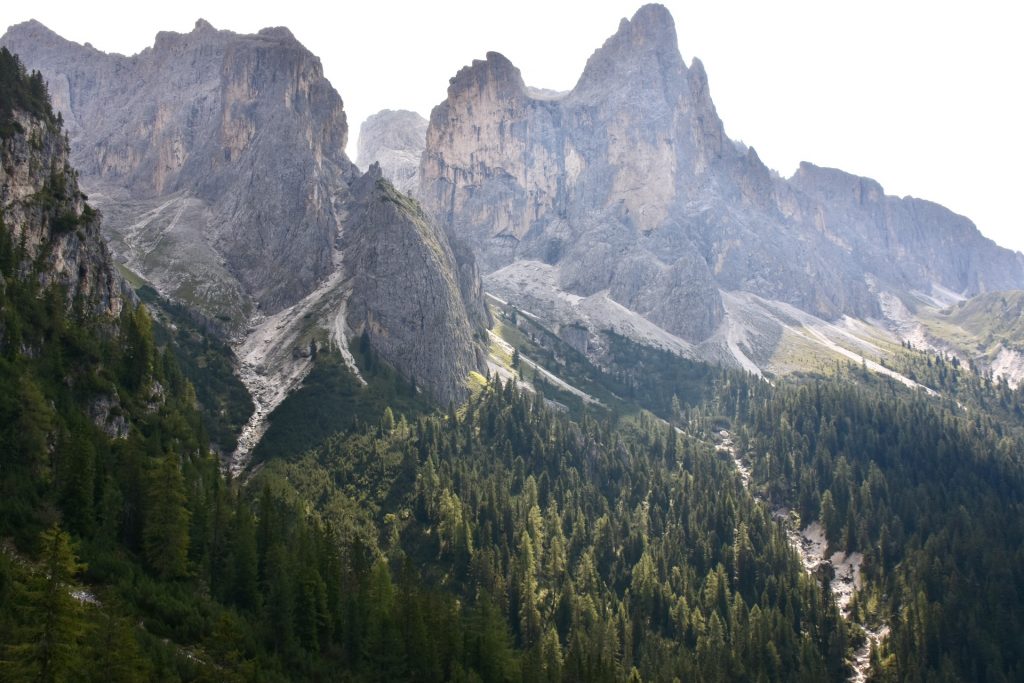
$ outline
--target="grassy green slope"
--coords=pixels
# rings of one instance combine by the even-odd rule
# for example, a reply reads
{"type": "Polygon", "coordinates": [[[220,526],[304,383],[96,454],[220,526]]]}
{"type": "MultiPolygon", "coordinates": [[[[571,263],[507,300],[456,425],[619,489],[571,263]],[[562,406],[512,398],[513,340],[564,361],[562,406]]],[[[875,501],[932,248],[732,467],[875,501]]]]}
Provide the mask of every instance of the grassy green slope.
{"type": "Polygon", "coordinates": [[[1003,346],[1018,350],[1024,350],[1024,291],[990,292],[960,303],[936,314],[922,316],[925,327],[936,336],[948,340],[969,350],[985,353],[992,351],[994,347],[1003,346]]]}

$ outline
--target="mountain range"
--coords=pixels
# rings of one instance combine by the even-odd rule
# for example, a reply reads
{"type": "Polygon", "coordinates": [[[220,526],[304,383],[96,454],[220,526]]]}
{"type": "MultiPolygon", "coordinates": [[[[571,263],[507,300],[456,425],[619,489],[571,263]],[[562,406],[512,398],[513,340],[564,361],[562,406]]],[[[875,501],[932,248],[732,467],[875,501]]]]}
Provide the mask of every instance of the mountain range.
{"type": "Polygon", "coordinates": [[[876,181],[805,163],[786,180],[725,134],[701,62],[683,63],[668,10],[645,5],[591,56],[575,88],[563,93],[529,88],[511,61],[494,52],[459,71],[428,120],[413,111],[384,111],[362,123],[357,166],[344,153],[349,128],[341,99],[312,55],[283,27],[243,36],[198,21],[190,34],[159,33],[153,46],[129,58],[66,41],[35,21],[13,26],[0,40],[0,680],[110,680],[625,681],[1019,680],[1024,667],[1024,361],[1024,258],[985,239],[970,221],[928,201],[887,196],[876,181]]]}
{"type": "MultiPolygon", "coordinates": [[[[580,350],[600,359],[608,328],[692,357],[775,373],[811,367],[837,357],[835,344],[856,355],[886,356],[885,345],[908,339],[970,359],[977,351],[907,331],[918,310],[937,311],[974,295],[1024,287],[1024,256],[996,246],[967,219],[929,201],[888,196],[877,182],[806,162],[787,180],[765,166],[752,148],[729,139],[716,112],[702,63],[683,63],[670,14],[661,5],[645,5],[591,56],[575,88],[562,94],[530,88],[506,57],[493,52],[454,75],[445,101],[433,110],[423,148],[411,144],[418,136],[380,133],[381,125],[413,130],[417,121],[375,118],[367,121],[375,141],[392,139],[391,146],[378,152],[386,174],[411,178],[408,159],[421,157],[417,198],[477,252],[489,292],[537,315],[555,330],[568,329],[580,350]],[[872,329],[868,336],[853,328],[863,322],[872,329]]],[[[1006,370],[987,356],[979,360],[999,372],[1006,370]]]]}
{"type": "MultiPolygon", "coordinates": [[[[483,369],[482,346],[469,341],[489,324],[480,290],[532,314],[593,361],[608,364],[609,332],[689,357],[775,374],[822,368],[842,358],[884,359],[904,339],[974,361],[1017,382],[1024,360],[1010,344],[982,353],[926,330],[920,319],[975,295],[1024,287],[1024,257],[986,240],[969,220],[928,201],[887,196],[877,182],[806,162],[787,180],[762,164],[754,149],[729,139],[714,106],[703,65],[683,63],[670,14],[660,5],[645,5],[591,56],[575,88],[562,94],[528,87],[509,60],[495,52],[458,72],[428,123],[415,112],[382,112],[363,123],[358,161],[365,170],[376,160],[390,185],[420,200],[425,212],[401,215],[407,233],[444,254],[436,267],[414,272],[411,280],[459,283],[436,300],[408,302],[407,313],[386,314],[416,287],[355,298],[372,303],[348,308],[338,341],[374,327],[386,359],[444,400],[457,397],[470,369],[483,369]],[[444,331],[425,347],[453,350],[436,369],[417,345],[426,329],[444,331]]],[[[250,340],[239,355],[249,360],[251,384],[269,410],[284,395],[267,385],[294,387],[309,368],[304,355],[290,358],[311,337],[301,324],[280,335],[281,318],[305,299],[303,321],[316,301],[321,321],[329,319],[356,286],[391,281],[380,274],[410,267],[394,250],[387,265],[373,257],[345,265],[348,219],[366,200],[353,192],[361,173],[344,153],[348,130],[341,99],[323,76],[319,62],[285,29],[266,29],[253,37],[219,31],[200,19],[190,34],[160,33],[153,47],[127,58],[65,41],[34,21],[11,28],[1,41],[42,72],[65,119],[84,186],[104,215],[107,236],[118,259],[165,294],[197,310],[227,337],[250,340]],[[259,328],[270,316],[274,332],[259,328]],[[266,367],[282,368],[266,381],[266,367]]]]}
{"type": "Polygon", "coordinates": [[[257,410],[242,443],[247,451],[266,427],[264,418],[302,381],[312,366],[310,342],[348,351],[348,341],[365,333],[382,358],[442,402],[464,399],[468,373],[484,367],[477,339],[488,322],[477,271],[470,250],[450,245],[447,232],[373,174],[362,174],[345,154],[348,128],[341,98],[325,78],[319,61],[284,28],[271,28],[249,36],[218,30],[200,19],[189,34],[161,32],[152,47],[130,57],[109,54],[65,40],[34,20],[10,28],[0,42],[43,74],[71,141],[72,159],[93,205],[103,213],[105,234],[117,261],[166,297],[192,308],[211,330],[237,343],[241,375],[256,399],[257,410]]]}

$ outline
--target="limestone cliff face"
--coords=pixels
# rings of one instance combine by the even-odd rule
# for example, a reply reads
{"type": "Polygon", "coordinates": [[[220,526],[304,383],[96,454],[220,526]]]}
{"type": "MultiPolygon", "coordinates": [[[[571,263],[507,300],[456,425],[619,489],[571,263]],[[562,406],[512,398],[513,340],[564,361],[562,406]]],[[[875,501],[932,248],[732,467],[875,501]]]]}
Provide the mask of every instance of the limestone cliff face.
{"type": "Polygon", "coordinates": [[[688,67],[680,56],[671,15],[661,5],[644,6],[592,55],[574,90],[563,94],[540,93],[525,86],[517,68],[496,52],[458,72],[449,86],[447,99],[433,110],[420,169],[420,195],[427,209],[475,248],[485,274],[519,261],[542,261],[554,267],[560,290],[583,297],[606,291],[612,299],[692,343],[705,340],[721,325],[724,313],[719,290],[741,290],[788,303],[823,318],[880,316],[878,290],[929,292],[935,285],[968,295],[993,289],[1024,286],[1022,259],[984,239],[969,221],[927,201],[887,198],[875,182],[806,165],[790,180],[781,179],[762,163],[754,150],[729,140],[714,106],[703,67],[697,59],[688,67]]]}
{"type": "MultiPolygon", "coordinates": [[[[365,179],[344,153],[348,129],[341,98],[324,77],[320,62],[284,28],[265,29],[252,36],[219,31],[200,19],[190,34],[159,33],[153,47],[127,58],[66,41],[34,21],[12,27],[0,42],[21,55],[22,61],[43,74],[68,125],[75,164],[81,169],[83,183],[106,216],[105,231],[116,256],[170,297],[190,305],[239,342],[263,332],[264,321],[297,318],[305,325],[329,324],[343,308],[353,329],[369,329],[372,347],[401,372],[444,401],[464,396],[467,372],[479,368],[475,338],[487,321],[478,270],[468,249],[451,247],[446,232],[419,215],[414,203],[387,186],[393,203],[380,199],[379,172],[365,179]],[[295,313],[300,310],[324,315],[323,322],[295,313]]],[[[252,388],[278,380],[272,367],[253,368],[252,388]]]]}
{"type": "Polygon", "coordinates": [[[86,204],[86,198],[79,188],[76,173],[69,163],[67,144],[57,122],[15,111],[13,117],[22,132],[0,139],[0,228],[8,231],[14,245],[24,248],[18,267],[26,277],[35,277],[45,287],[55,284],[65,288],[68,306],[79,300],[89,311],[112,318],[120,313],[127,295],[123,282],[116,272],[100,232],[100,216],[86,204]]]}
{"type": "MultiPolygon", "coordinates": [[[[360,128],[358,165],[362,168],[368,168],[377,163],[383,177],[398,191],[411,197],[419,197],[419,166],[424,147],[428,121],[415,112],[403,110],[383,110],[367,118],[360,128]]],[[[446,224],[441,225],[445,230],[445,236],[455,258],[460,289],[470,322],[475,329],[491,327],[490,315],[484,302],[480,269],[472,251],[464,239],[452,233],[446,224]]]]}
{"type": "MultiPolygon", "coordinates": [[[[504,56],[489,52],[485,61],[476,61],[458,73],[448,90],[448,100],[433,111],[421,171],[424,200],[443,217],[458,222],[457,231],[478,242],[485,239],[499,243],[507,239],[518,241],[529,231],[532,222],[551,209],[559,194],[559,179],[566,176],[553,123],[549,117],[550,108],[528,96],[520,74],[504,56]]],[[[488,249],[482,255],[487,266],[493,257],[488,249]]]]}
{"type": "Polygon", "coordinates": [[[367,173],[353,184],[348,225],[341,238],[345,272],[351,274],[346,319],[349,328],[357,335],[366,332],[372,345],[381,356],[421,385],[434,388],[440,400],[459,402],[464,398],[464,388],[451,384],[450,377],[465,377],[479,366],[471,336],[473,331],[462,296],[456,259],[443,232],[422,211],[415,201],[400,193],[383,177],[379,165],[373,164],[367,173]]]}
{"type": "Polygon", "coordinates": [[[540,94],[526,87],[518,70],[503,56],[493,53],[458,72],[448,89],[448,99],[433,111],[421,168],[421,196],[426,206],[475,248],[486,273],[522,257],[557,265],[562,289],[584,297],[606,289],[620,303],[664,324],[670,331],[686,339],[700,339],[714,331],[724,313],[708,265],[686,238],[664,253],[651,252],[653,234],[682,195],[674,180],[680,169],[707,163],[693,154],[691,141],[680,138],[675,129],[685,124],[671,112],[682,107],[694,113],[705,105],[694,105],[686,68],[674,47],[675,31],[662,21],[664,9],[655,8],[620,26],[620,32],[592,57],[576,89],[565,95],[540,94]],[[623,90],[601,86],[605,78],[622,79],[623,90]],[[647,120],[659,121],[660,130],[646,125],[647,120]],[[621,59],[635,49],[632,63],[621,59]],[[651,73],[651,78],[632,78],[639,73],[651,73]],[[637,106],[619,106],[614,102],[634,102],[637,106]]]}
{"type": "Polygon", "coordinates": [[[910,197],[901,198],[885,195],[881,186],[871,179],[858,177],[835,169],[821,168],[805,161],[789,181],[788,185],[803,196],[801,218],[811,217],[815,228],[857,245],[854,255],[865,270],[884,278],[919,285],[936,282],[954,291],[970,295],[1022,287],[1021,255],[999,247],[979,233],[972,221],[935,203],[910,197]]]}
{"type": "Polygon", "coordinates": [[[420,156],[424,147],[428,121],[415,112],[404,110],[382,110],[366,119],[360,126],[358,144],[357,165],[364,170],[374,163],[379,164],[384,177],[399,191],[408,195],[418,192],[420,156]]]}
{"type": "Polygon", "coordinates": [[[68,125],[74,163],[100,208],[115,204],[108,226],[117,255],[144,271],[152,269],[162,290],[206,309],[210,317],[236,315],[252,300],[271,313],[307,295],[332,269],[331,245],[338,228],[337,201],[356,170],[343,153],[348,131],[341,99],[323,76],[320,62],[284,28],[266,29],[253,36],[217,30],[201,19],[190,34],[159,33],[153,47],[131,57],[108,54],[64,40],[35,21],[12,27],[1,41],[30,67],[41,70],[68,125]],[[176,224],[184,216],[189,232],[151,249],[158,233],[187,229],[176,224]],[[194,293],[211,281],[221,281],[223,292],[194,293]],[[203,254],[195,254],[189,243],[203,245],[203,254]]]}

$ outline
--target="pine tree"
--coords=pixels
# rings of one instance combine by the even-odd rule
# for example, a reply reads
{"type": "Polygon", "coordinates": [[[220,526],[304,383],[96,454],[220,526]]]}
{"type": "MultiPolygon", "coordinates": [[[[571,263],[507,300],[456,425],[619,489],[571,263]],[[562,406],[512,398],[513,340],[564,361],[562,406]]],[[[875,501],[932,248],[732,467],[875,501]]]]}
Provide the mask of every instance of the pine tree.
{"type": "Polygon", "coordinates": [[[269,631],[269,643],[277,654],[290,654],[295,642],[295,593],[292,572],[293,567],[282,544],[274,544],[268,552],[266,558],[266,575],[264,581],[265,608],[266,624],[269,631]]]}
{"type": "Polygon", "coordinates": [[[125,314],[123,326],[127,347],[125,358],[123,379],[126,386],[133,390],[140,390],[152,376],[156,357],[156,351],[153,335],[152,320],[145,305],[140,304],[134,311],[125,314]]]}
{"type": "Polygon", "coordinates": [[[467,631],[467,653],[468,661],[485,681],[511,681],[517,678],[517,664],[508,627],[487,594],[480,594],[469,618],[469,627],[467,631]]]}
{"type": "Polygon", "coordinates": [[[830,548],[840,543],[841,523],[838,512],[833,501],[833,497],[830,490],[826,490],[821,498],[820,517],[821,523],[825,530],[827,538],[830,548]]]}
{"type": "Polygon", "coordinates": [[[143,539],[145,556],[150,566],[159,577],[166,578],[176,578],[186,575],[189,545],[189,513],[186,507],[186,497],[183,477],[177,456],[169,452],[156,466],[151,474],[148,484],[149,503],[146,512],[143,539]]]}
{"type": "Polygon", "coordinates": [[[393,412],[390,407],[385,407],[381,420],[381,424],[380,424],[382,435],[386,436],[395,428],[395,420],[393,412]]]}
{"type": "Polygon", "coordinates": [[[16,642],[4,650],[0,671],[2,680],[52,682],[70,680],[79,663],[81,639],[86,629],[82,606],[71,593],[76,575],[86,567],[77,561],[69,535],[54,525],[41,534],[42,567],[39,571],[31,573],[18,603],[21,625],[16,630],[16,642]]]}
{"type": "Polygon", "coordinates": [[[231,602],[243,609],[255,611],[260,607],[259,572],[256,533],[251,512],[241,504],[236,509],[230,535],[228,595],[231,602]]]}
{"type": "Polygon", "coordinates": [[[83,427],[76,424],[62,458],[62,508],[72,530],[79,535],[89,535],[94,525],[95,470],[96,458],[95,449],[83,427]]]}
{"type": "Polygon", "coordinates": [[[17,400],[18,411],[15,420],[11,424],[14,428],[14,452],[22,458],[22,462],[30,467],[35,475],[41,479],[48,480],[51,474],[49,460],[47,455],[48,447],[47,438],[53,428],[54,418],[53,412],[36,383],[27,376],[23,376],[19,381],[17,400]]]}
{"type": "Polygon", "coordinates": [[[396,680],[402,677],[405,670],[405,650],[400,629],[396,619],[394,588],[387,563],[381,559],[373,566],[369,578],[368,595],[370,607],[366,622],[366,635],[364,640],[363,655],[368,666],[369,680],[384,682],[396,680]]]}
{"type": "Polygon", "coordinates": [[[145,659],[136,639],[135,629],[130,621],[116,615],[108,608],[103,608],[86,642],[88,659],[89,680],[94,683],[129,683],[150,679],[151,669],[150,663],[145,659]]]}

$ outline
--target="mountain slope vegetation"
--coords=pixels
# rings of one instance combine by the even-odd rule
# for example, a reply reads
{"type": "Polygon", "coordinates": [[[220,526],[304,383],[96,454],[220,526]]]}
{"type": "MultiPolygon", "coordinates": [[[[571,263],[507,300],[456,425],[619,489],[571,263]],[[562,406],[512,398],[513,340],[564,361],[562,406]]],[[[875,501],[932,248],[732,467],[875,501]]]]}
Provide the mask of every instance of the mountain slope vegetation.
{"type": "Polygon", "coordinates": [[[874,681],[1015,681],[1024,676],[1024,393],[951,358],[906,348],[892,358],[899,372],[933,391],[911,388],[847,362],[830,374],[766,379],[686,360],[609,333],[602,366],[536,322],[519,322],[514,308],[497,318],[490,377],[475,375],[468,401],[439,407],[373,352],[367,335],[350,345],[365,386],[335,350],[311,348],[314,366],[301,388],[277,408],[251,467],[237,480],[224,472],[215,447],[228,451],[252,407],[231,371],[230,349],[207,338],[199,322],[144,287],[135,295],[118,278],[67,156],[67,141],[37,76],[0,48],[5,129],[0,144],[0,633],[0,679],[14,681],[759,681],[843,681],[858,673],[874,681]],[[862,580],[845,609],[835,601],[832,563],[808,572],[792,537],[815,522],[823,529],[825,550],[859,555],[862,580]],[[872,634],[886,632],[862,666],[857,659],[872,634]]]}

